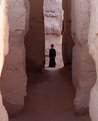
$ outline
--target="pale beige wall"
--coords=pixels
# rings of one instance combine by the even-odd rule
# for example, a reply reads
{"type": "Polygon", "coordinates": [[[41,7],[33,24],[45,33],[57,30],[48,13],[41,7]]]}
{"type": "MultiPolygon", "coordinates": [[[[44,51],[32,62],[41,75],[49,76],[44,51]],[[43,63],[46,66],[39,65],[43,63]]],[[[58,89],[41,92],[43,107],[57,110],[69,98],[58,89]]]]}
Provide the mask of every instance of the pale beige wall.
{"type": "Polygon", "coordinates": [[[10,32],[9,39],[9,52],[5,59],[4,67],[3,70],[2,75],[0,81],[0,89],[1,89],[4,101],[4,104],[7,109],[7,111],[11,114],[17,113],[17,112],[21,110],[24,105],[24,98],[26,95],[27,78],[26,74],[25,63],[25,55],[24,38],[25,34],[27,30],[27,23],[29,12],[28,7],[28,3],[27,5],[28,0],[18,0],[20,1],[12,0],[8,0],[8,8],[9,26],[9,34],[10,32]]]}
{"type": "Polygon", "coordinates": [[[62,56],[62,34],[61,36],[62,26],[63,17],[64,12],[62,8],[62,0],[52,0],[54,1],[48,0],[44,0],[44,18],[45,34],[45,56],[46,54],[45,59],[45,67],[47,68],[49,65],[49,51],[51,44],[54,44],[54,47],[56,51],[56,55],[55,59],[56,63],[56,67],[54,68],[60,68],[64,66],[62,56]]]}
{"type": "Polygon", "coordinates": [[[96,66],[96,72],[97,76],[95,84],[91,91],[90,100],[90,105],[89,103],[90,109],[89,107],[90,111],[89,109],[91,120],[92,121],[98,121],[98,0],[92,0],[89,2],[90,6],[90,19],[89,30],[88,39],[89,51],[93,58],[96,66]]]}
{"type": "Polygon", "coordinates": [[[73,83],[76,89],[76,93],[74,102],[75,108],[75,110],[79,113],[83,113],[88,112],[89,105],[89,101],[91,88],[92,88],[94,84],[96,79],[96,75],[95,64],[90,54],[89,55],[88,42],[88,35],[89,29],[90,15],[90,0],[88,3],[88,0],[71,0],[72,4],[71,17],[72,15],[72,36],[75,44],[73,48],[72,65],[72,71],[73,83]]]}
{"type": "MultiPolygon", "coordinates": [[[[0,78],[1,76],[4,63],[4,56],[8,54],[8,37],[9,33],[8,24],[7,7],[8,9],[7,4],[7,0],[0,0],[0,78]]],[[[0,121],[8,121],[8,118],[7,111],[6,111],[4,106],[3,105],[1,93],[1,90],[0,92],[0,121]]]]}

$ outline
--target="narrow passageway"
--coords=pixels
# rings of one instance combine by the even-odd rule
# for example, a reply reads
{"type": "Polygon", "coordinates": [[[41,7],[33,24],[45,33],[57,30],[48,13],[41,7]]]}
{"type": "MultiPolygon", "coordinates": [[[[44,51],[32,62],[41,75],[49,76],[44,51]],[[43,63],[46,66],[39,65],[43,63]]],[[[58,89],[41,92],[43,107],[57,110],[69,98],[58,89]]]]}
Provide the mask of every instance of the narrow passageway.
{"type": "Polygon", "coordinates": [[[27,95],[24,108],[21,112],[21,113],[14,117],[9,120],[12,121],[90,121],[88,116],[82,116],[80,117],[75,115],[73,108],[74,89],[72,85],[71,73],[71,69],[68,65],[66,68],[66,69],[56,69],[45,70],[44,72],[38,73],[28,73],[29,80],[28,81],[27,95]]]}

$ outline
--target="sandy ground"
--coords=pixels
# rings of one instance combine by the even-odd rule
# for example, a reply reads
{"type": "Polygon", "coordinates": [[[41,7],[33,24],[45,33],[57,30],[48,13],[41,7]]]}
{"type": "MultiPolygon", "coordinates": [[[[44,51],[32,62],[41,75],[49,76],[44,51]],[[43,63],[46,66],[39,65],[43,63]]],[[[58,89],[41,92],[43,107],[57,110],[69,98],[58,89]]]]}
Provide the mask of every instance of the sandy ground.
{"type": "Polygon", "coordinates": [[[73,101],[74,95],[74,89],[72,85],[71,78],[71,71],[70,67],[66,67],[66,69],[58,69],[44,70],[44,72],[38,73],[28,73],[29,80],[28,81],[28,85],[27,92],[28,96],[26,97],[24,109],[16,116],[15,116],[12,118],[10,118],[10,121],[90,121],[90,119],[88,115],[78,116],[74,113],[73,101]]]}

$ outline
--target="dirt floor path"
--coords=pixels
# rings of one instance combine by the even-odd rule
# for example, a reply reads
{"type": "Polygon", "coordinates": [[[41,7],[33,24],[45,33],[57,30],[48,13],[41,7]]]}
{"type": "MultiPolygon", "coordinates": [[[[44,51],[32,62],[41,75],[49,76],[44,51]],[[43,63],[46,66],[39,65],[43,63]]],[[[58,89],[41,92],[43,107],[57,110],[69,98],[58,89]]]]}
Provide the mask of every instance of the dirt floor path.
{"type": "Polygon", "coordinates": [[[27,93],[28,95],[26,98],[24,109],[16,116],[12,118],[10,118],[10,121],[90,121],[89,116],[87,115],[81,116],[77,116],[74,112],[73,107],[74,89],[72,83],[70,67],[66,67],[66,69],[46,70],[44,72],[40,73],[29,73],[28,76],[29,76],[27,93]]]}

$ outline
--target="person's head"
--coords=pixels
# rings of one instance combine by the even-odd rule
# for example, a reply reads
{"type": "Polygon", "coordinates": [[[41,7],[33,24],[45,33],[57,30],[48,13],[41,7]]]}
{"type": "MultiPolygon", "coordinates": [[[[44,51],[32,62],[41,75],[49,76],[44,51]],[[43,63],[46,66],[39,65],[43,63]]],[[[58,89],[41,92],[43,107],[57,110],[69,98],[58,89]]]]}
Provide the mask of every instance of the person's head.
{"type": "Polygon", "coordinates": [[[54,46],[54,44],[51,44],[51,48],[55,47],[54,46]]]}

